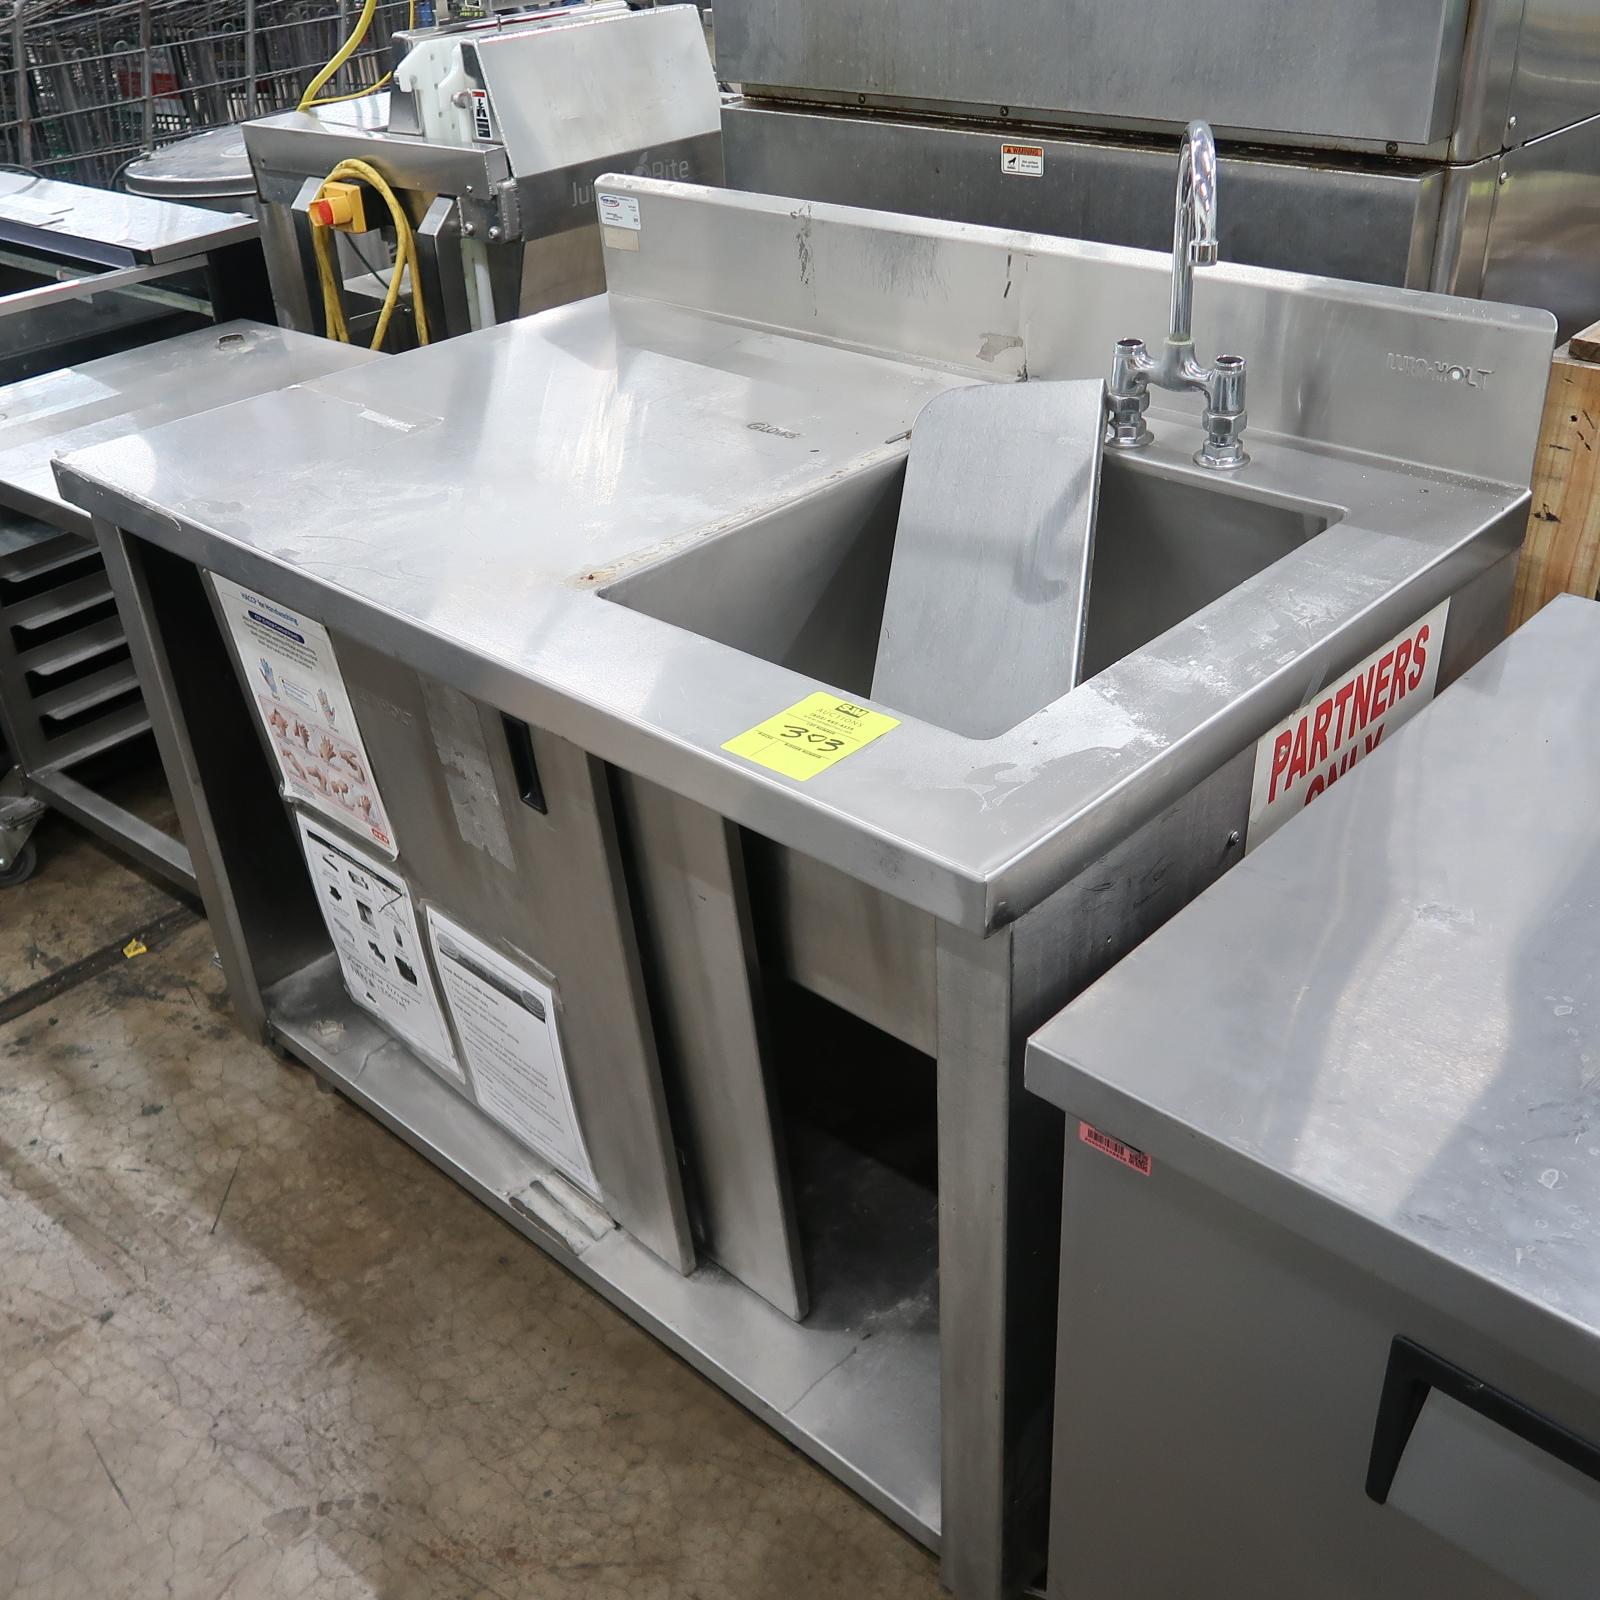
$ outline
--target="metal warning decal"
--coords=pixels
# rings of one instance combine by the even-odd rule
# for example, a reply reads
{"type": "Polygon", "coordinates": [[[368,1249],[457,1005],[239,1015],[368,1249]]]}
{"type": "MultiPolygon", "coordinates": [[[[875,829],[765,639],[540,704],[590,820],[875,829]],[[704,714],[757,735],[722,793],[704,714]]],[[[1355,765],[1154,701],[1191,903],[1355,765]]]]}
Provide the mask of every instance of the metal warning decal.
{"type": "Polygon", "coordinates": [[[479,141],[491,142],[495,139],[491,121],[488,92],[483,89],[474,89],[470,93],[474,137],[479,141]]]}
{"type": "Polygon", "coordinates": [[[1045,150],[1043,146],[1005,143],[1001,147],[1001,170],[1003,174],[1034,177],[1044,176],[1045,150]]]}

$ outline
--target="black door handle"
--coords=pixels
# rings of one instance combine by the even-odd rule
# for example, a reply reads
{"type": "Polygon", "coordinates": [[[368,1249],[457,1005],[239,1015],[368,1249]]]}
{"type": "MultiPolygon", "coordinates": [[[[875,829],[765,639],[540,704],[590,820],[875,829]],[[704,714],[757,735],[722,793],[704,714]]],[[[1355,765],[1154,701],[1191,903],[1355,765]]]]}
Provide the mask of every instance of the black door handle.
{"type": "Polygon", "coordinates": [[[1437,1390],[1593,1480],[1600,1482],[1600,1446],[1402,1336],[1392,1341],[1373,1437],[1366,1481],[1366,1494],[1379,1505],[1386,1502],[1402,1457],[1430,1391],[1437,1390]]]}
{"type": "Polygon", "coordinates": [[[543,814],[548,814],[548,809],[535,758],[530,729],[522,720],[501,713],[514,777],[522,803],[543,814]]]}

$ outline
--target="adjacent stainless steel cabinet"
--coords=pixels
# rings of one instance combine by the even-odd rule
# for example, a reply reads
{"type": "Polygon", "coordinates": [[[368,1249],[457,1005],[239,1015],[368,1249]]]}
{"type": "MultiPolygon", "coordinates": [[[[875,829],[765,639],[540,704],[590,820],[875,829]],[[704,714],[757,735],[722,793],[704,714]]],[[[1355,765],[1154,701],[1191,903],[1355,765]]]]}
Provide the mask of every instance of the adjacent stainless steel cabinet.
{"type": "MultiPolygon", "coordinates": [[[[1555,313],[1563,338],[1595,319],[1600,303],[1591,195],[1600,177],[1600,116],[1465,165],[1417,162],[1382,166],[1345,158],[1313,160],[1289,151],[1223,155],[1223,254],[1228,261],[1538,306],[1555,313]]],[[[736,188],[1165,251],[1169,246],[1174,150],[1162,144],[1033,131],[1021,138],[1037,155],[1038,175],[1007,174],[1001,150],[1019,137],[996,125],[822,109],[784,109],[743,97],[724,106],[723,131],[728,183],[736,188]]]]}
{"type": "Polygon", "coordinates": [[[1014,0],[1002,7],[977,7],[964,0],[827,0],[721,0],[717,7],[718,68],[728,81],[844,103],[920,104],[1100,126],[1179,126],[1201,111],[1219,128],[1279,142],[1472,159],[1600,111],[1600,19],[1583,0],[1422,0],[1339,0],[1334,5],[1286,5],[1280,0],[1192,0],[1188,5],[1107,7],[1088,0],[1014,0]]]}
{"type": "Polygon", "coordinates": [[[1188,109],[1202,109],[1213,124],[1329,142],[1375,140],[1426,148],[1448,137],[1460,79],[1468,8],[1464,0],[1344,0],[1338,5],[1284,5],[1281,0],[1192,0],[1182,7],[1107,6],[1088,0],[1010,0],[1003,6],[974,6],[967,0],[882,0],[870,5],[772,0],[725,0],[716,7],[719,68],[730,81],[999,108],[1016,114],[1061,111],[1122,125],[1185,121],[1188,109]]]}
{"type": "MultiPolygon", "coordinates": [[[[724,153],[730,187],[1166,251],[1171,243],[1174,149],[1154,142],[1109,142],[1081,136],[1029,134],[1025,142],[1040,151],[1038,176],[1011,176],[1002,170],[1003,130],[980,125],[773,108],[742,98],[724,106],[724,153]]],[[[1226,200],[1222,251],[1229,262],[1428,287],[1445,180],[1440,169],[1313,168],[1288,157],[1223,157],[1221,168],[1226,200]]]]}

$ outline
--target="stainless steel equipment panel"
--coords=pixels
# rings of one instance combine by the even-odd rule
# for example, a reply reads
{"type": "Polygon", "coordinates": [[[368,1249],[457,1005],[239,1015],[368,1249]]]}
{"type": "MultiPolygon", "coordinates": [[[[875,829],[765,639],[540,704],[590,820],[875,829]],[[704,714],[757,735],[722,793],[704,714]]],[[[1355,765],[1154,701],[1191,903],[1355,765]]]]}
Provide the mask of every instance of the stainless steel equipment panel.
{"type": "MultiPolygon", "coordinates": [[[[1554,312],[1563,339],[1600,315],[1592,187],[1600,178],[1600,117],[1467,165],[1318,163],[1260,151],[1221,160],[1226,259],[1236,262],[1538,306],[1554,312]]],[[[1169,147],[1038,132],[1010,134],[1000,127],[813,108],[787,110],[739,97],[723,108],[723,142],[729,185],[761,192],[1153,249],[1168,249],[1173,156],[1169,147]],[[1005,151],[1019,143],[1036,154],[1027,173],[1006,170],[1005,151]]]]}
{"type": "Polygon", "coordinates": [[[466,36],[515,176],[526,178],[617,158],[623,153],[658,147],[717,133],[719,108],[716,80],[708,66],[698,11],[692,6],[672,5],[640,14],[627,13],[555,28],[466,36]]]}
{"type": "Polygon", "coordinates": [[[1490,214],[1481,289],[1482,298],[1545,306],[1556,314],[1563,340],[1600,316],[1600,271],[1596,271],[1600,212],[1594,200],[1600,183],[1600,120],[1599,116],[1506,153],[1500,165],[1501,181],[1491,188],[1492,200],[1482,208],[1490,214]]]}
{"type": "Polygon", "coordinates": [[[1510,97],[1505,143],[1511,145],[1569,125],[1600,112],[1600,14],[1590,0],[1528,0],[1523,12],[1510,97]]]}
{"type": "Polygon", "coordinates": [[[1280,0],[1192,0],[1185,5],[1107,7],[1092,0],[1011,0],[999,8],[958,0],[843,0],[718,0],[716,19],[719,71],[727,81],[792,89],[854,103],[860,98],[978,108],[1023,119],[1040,115],[1119,126],[1181,126],[1190,115],[1203,114],[1218,128],[1307,143],[1441,148],[1451,133],[1467,38],[1468,0],[1345,0],[1329,5],[1286,5],[1280,0]]]}
{"type": "Polygon", "coordinates": [[[400,851],[396,866],[418,900],[434,905],[515,962],[531,960],[548,975],[555,992],[575,1108],[607,1212],[673,1269],[688,1273],[695,1265],[679,1174],[672,1152],[627,895],[618,866],[616,822],[606,774],[585,752],[534,727],[519,738],[527,766],[519,772],[501,714],[340,633],[334,644],[372,764],[372,777],[387,798],[400,851]],[[527,792],[529,772],[537,776],[537,805],[527,792]]]}
{"type": "MultiPolygon", "coordinates": [[[[1170,147],[1032,132],[1012,137],[1001,128],[825,111],[778,110],[750,99],[735,99],[723,111],[723,147],[729,187],[1165,251],[1170,248],[1174,155],[1170,147]],[[1006,172],[1001,149],[1012,138],[1040,152],[1037,175],[1006,172]]],[[[1450,287],[1430,278],[1446,177],[1439,168],[1316,167],[1283,155],[1225,156],[1219,165],[1224,203],[1224,255],[1231,262],[1414,287],[1450,287]]],[[[1475,235],[1481,260],[1483,233],[1475,235]]]]}

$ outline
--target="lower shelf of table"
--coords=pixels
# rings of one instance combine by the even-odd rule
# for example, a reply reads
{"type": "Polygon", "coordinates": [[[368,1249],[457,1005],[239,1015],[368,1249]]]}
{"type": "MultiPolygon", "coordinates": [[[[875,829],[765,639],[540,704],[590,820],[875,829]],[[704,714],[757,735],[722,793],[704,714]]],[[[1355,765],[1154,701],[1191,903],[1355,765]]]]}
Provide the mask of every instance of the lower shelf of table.
{"type": "Polygon", "coordinates": [[[350,1000],[331,954],[283,980],[266,994],[269,1027],[282,1045],[450,1175],[503,1218],[915,1538],[937,1550],[940,1526],[937,1222],[933,1195],[826,1134],[791,1133],[796,1187],[806,1225],[812,1309],[803,1323],[793,1322],[711,1262],[682,1277],[618,1228],[575,1250],[514,1201],[545,1171],[541,1162],[441,1079],[350,1000]]]}

